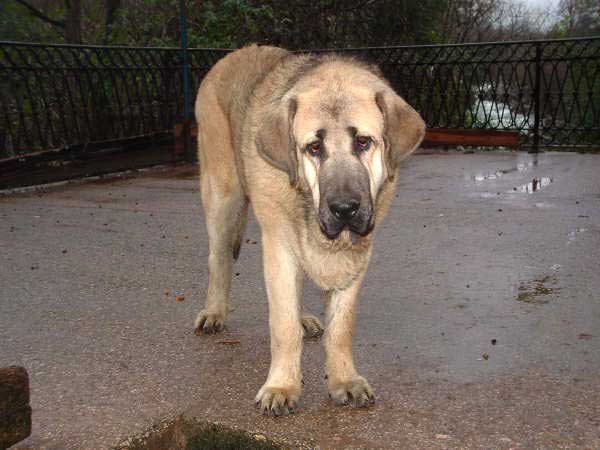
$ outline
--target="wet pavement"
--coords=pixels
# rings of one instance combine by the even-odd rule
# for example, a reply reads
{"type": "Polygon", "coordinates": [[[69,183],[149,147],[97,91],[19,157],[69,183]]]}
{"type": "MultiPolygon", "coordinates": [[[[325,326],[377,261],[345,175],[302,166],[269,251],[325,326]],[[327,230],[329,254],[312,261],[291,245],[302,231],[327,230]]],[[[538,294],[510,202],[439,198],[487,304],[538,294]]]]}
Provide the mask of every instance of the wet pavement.
{"type": "MultiPolygon", "coordinates": [[[[326,396],[321,343],[307,340],[303,355],[304,386],[298,414],[285,418],[264,418],[254,409],[253,398],[265,379],[270,361],[266,298],[261,269],[260,234],[255,221],[251,219],[234,276],[231,313],[225,334],[196,337],[191,329],[207,284],[207,241],[193,167],[150,171],[142,176],[71,185],[40,192],[0,196],[0,366],[23,365],[30,372],[33,433],[19,448],[107,448],[165,418],[184,414],[265,435],[297,448],[600,448],[600,155],[500,153],[416,154],[404,163],[397,197],[377,237],[373,259],[362,290],[355,337],[356,365],[376,391],[376,406],[362,410],[332,406],[326,396]]],[[[315,315],[323,312],[321,293],[308,282],[304,302],[315,315]]]]}

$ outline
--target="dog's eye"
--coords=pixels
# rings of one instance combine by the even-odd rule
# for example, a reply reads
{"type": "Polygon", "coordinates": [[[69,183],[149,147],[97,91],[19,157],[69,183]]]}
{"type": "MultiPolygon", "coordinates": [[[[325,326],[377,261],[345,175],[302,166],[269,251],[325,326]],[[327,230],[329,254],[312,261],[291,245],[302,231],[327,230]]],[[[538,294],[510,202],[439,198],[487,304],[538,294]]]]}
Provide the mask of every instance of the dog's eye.
{"type": "Polygon", "coordinates": [[[310,155],[316,157],[320,156],[322,149],[321,143],[320,141],[316,141],[307,145],[306,150],[310,155]]]}
{"type": "Polygon", "coordinates": [[[372,142],[371,138],[364,136],[357,136],[356,139],[356,146],[358,150],[363,151],[367,151],[370,147],[372,142]]]}

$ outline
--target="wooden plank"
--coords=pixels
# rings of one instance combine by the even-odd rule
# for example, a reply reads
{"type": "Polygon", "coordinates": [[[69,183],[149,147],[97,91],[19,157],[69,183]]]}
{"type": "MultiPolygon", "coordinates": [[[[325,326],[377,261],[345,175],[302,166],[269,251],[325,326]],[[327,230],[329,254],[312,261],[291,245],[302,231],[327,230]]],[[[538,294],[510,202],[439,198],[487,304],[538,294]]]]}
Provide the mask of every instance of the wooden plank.
{"type": "Polygon", "coordinates": [[[184,159],[193,160],[196,158],[196,148],[197,126],[195,121],[191,120],[186,123],[184,122],[175,124],[173,132],[174,138],[174,151],[176,155],[182,155],[184,159]],[[186,132],[186,126],[189,127],[190,140],[186,142],[185,134],[186,132]],[[186,148],[189,144],[190,148],[186,148]]]}
{"type": "MultiPolygon", "coordinates": [[[[473,145],[474,146],[501,146],[513,148],[519,148],[519,133],[511,131],[472,129],[458,129],[434,128],[432,129],[427,129],[425,139],[421,145],[422,147],[441,146],[473,145]]],[[[175,137],[178,141],[183,138],[184,126],[183,122],[175,125],[174,132],[175,137]]],[[[190,133],[192,137],[197,137],[197,127],[195,123],[190,124],[190,133]]],[[[182,147],[182,143],[177,144],[182,147]]]]}
{"type": "MultiPolygon", "coordinates": [[[[174,129],[174,135],[176,139],[178,139],[182,138],[183,133],[184,129],[184,123],[176,123],[174,129]]],[[[193,138],[197,137],[197,125],[195,122],[191,122],[190,125],[190,134],[193,138]]]]}
{"type": "Polygon", "coordinates": [[[0,369],[0,448],[7,448],[27,438],[31,433],[31,408],[29,404],[29,381],[27,371],[22,367],[11,366],[11,367],[0,369]]]}
{"type": "Polygon", "coordinates": [[[421,147],[438,146],[464,145],[483,146],[503,146],[513,148],[519,148],[519,133],[511,131],[489,130],[467,129],[451,129],[435,128],[428,129],[421,147]]]}

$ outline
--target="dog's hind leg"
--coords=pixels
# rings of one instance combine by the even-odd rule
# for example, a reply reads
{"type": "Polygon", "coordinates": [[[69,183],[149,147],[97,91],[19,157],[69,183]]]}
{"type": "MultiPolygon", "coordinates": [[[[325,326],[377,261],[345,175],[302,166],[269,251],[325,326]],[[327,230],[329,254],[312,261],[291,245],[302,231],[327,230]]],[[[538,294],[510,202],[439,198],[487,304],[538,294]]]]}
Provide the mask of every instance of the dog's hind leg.
{"type": "Polygon", "coordinates": [[[227,198],[220,193],[218,201],[205,208],[206,214],[206,222],[209,239],[209,280],[205,307],[199,313],[194,324],[196,332],[210,334],[222,330],[227,316],[233,264],[239,252],[241,239],[237,238],[243,233],[242,228],[247,209],[247,202],[243,196],[238,194],[230,194],[227,198]]]}
{"type": "Polygon", "coordinates": [[[248,210],[248,202],[246,199],[242,207],[239,216],[234,219],[236,219],[234,224],[235,226],[232,238],[232,253],[234,260],[238,259],[241,248],[243,238],[247,222],[248,210]]]}
{"type": "Polygon", "coordinates": [[[211,334],[222,330],[227,316],[233,264],[239,253],[247,216],[248,202],[238,177],[232,144],[231,135],[227,119],[212,96],[210,90],[205,90],[201,105],[197,103],[196,114],[199,125],[198,142],[201,173],[200,180],[201,194],[209,242],[209,279],[205,307],[197,315],[194,326],[196,334],[204,333],[211,334]]]}

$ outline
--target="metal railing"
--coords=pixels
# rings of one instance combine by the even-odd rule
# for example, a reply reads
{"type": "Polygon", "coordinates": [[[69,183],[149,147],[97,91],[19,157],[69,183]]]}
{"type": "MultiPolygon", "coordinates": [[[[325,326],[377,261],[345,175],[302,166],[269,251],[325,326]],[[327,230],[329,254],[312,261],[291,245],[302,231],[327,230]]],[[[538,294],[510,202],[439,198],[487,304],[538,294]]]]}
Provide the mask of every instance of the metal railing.
{"type": "Polygon", "coordinates": [[[430,128],[457,128],[519,131],[522,147],[575,149],[600,148],[600,37],[587,38],[535,41],[349,49],[344,51],[377,63],[400,94],[421,113],[430,128]]]}
{"type": "MultiPolygon", "coordinates": [[[[143,136],[172,129],[174,125],[183,116],[183,82],[181,53],[179,48],[141,48],[30,44],[3,42],[0,46],[0,157],[11,157],[43,150],[63,148],[79,144],[143,136]]],[[[208,50],[193,54],[191,85],[197,84],[214,63],[228,51],[208,50]]]]}
{"type": "MultiPolygon", "coordinates": [[[[600,144],[600,38],[521,42],[368,48],[335,50],[355,55],[378,64],[394,86],[424,117],[429,127],[508,130],[519,131],[523,147],[599,148],[600,144]]],[[[181,49],[49,45],[0,42],[0,159],[44,150],[64,148],[93,142],[142,136],[172,130],[175,123],[183,120],[183,61],[181,49]]],[[[189,49],[191,98],[203,76],[229,50],[189,49]]]]}

